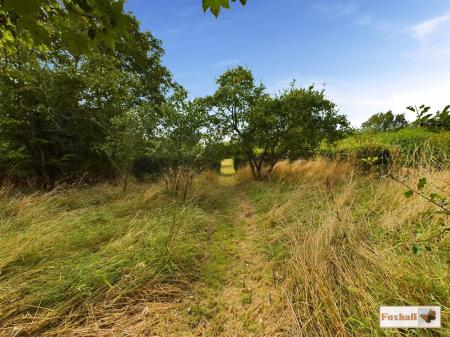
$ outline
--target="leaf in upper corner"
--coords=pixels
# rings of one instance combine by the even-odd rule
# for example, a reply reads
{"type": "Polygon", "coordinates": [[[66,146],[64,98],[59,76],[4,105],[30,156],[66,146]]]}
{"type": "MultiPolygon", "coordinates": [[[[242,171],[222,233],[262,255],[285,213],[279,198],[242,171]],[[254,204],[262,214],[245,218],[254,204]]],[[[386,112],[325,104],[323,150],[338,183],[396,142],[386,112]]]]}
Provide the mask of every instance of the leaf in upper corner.
{"type": "MultiPolygon", "coordinates": [[[[204,12],[205,12],[209,9],[213,14],[214,16],[218,17],[219,13],[220,14],[221,7],[229,9],[230,7],[230,0],[202,0],[202,7],[204,12]]],[[[241,4],[244,5],[247,3],[247,0],[240,0],[241,4]]],[[[231,1],[236,2],[236,0],[231,1]]]]}

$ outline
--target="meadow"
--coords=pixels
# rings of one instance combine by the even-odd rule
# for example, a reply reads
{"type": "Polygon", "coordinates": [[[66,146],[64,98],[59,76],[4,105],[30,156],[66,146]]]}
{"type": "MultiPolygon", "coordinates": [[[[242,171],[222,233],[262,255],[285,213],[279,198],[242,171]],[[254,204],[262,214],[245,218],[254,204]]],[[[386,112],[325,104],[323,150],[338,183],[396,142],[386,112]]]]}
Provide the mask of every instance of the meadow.
{"type": "MultiPolygon", "coordinates": [[[[363,10],[363,4],[310,4],[306,1],[250,1],[244,0],[146,1],[102,0],[0,0],[0,281],[0,337],[195,337],[333,337],[362,336],[426,337],[450,335],[450,106],[434,106],[445,101],[445,83],[434,80],[432,69],[403,56],[416,54],[408,37],[420,40],[420,46],[434,47],[435,39],[426,39],[450,18],[446,10],[436,10],[436,18],[418,22],[420,15],[431,15],[431,5],[389,1],[363,10]],[[441,306],[442,329],[380,329],[379,308],[383,306],[441,306]],[[402,33],[374,40],[379,22],[402,33]],[[240,8],[248,13],[222,19],[221,9],[240,8]],[[423,8],[408,19],[402,16],[420,4],[423,8]],[[318,79],[316,75],[332,83],[309,83],[318,79]],[[406,111],[388,110],[402,103],[406,111]],[[216,17],[198,16],[202,9],[216,17]],[[377,6],[384,9],[385,17],[378,15],[377,6]],[[369,49],[360,47],[364,39],[369,49]]],[[[445,78],[445,72],[435,68],[435,78],[445,78]]],[[[421,319],[432,322],[432,312],[421,319]]]]}
{"type": "MultiPolygon", "coordinates": [[[[235,176],[232,160],[223,161],[222,175],[208,170],[195,178],[188,200],[182,203],[167,192],[162,182],[147,184],[132,183],[124,196],[120,186],[101,184],[91,187],[60,187],[49,192],[22,193],[3,188],[0,201],[1,218],[0,253],[0,335],[5,336],[266,336],[444,336],[447,330],[383,330],[379,328],[378,309],[380,305],[424,305],[432,303],[443,308],[443,325],[448,327],[450,300],[448,261],[450,254],[449,234],[436,235],[448,224],[448,215],[433,213],[433,206],[418,195],[406,200],[403,186],[390,179],[360,173],[351,163],[333,162],[319,158],[311,161],[283,162],[277,164],[269,182],[255,182],[248,167],[240,169],[235,176]]],[[[427,176],[427,189],[450,193],[449,171],[411,169],[402,173],[401,179],[413,185],[419,177],[427,176]]]]}

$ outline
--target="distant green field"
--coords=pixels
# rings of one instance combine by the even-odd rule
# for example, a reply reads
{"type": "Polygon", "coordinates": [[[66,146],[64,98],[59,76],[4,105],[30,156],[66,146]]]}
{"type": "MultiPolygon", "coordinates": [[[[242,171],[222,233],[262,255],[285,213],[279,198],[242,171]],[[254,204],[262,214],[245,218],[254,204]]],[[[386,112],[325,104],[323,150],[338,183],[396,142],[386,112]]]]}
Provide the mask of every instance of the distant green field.
{"type": "Polygon", "coordinates": [[[220,173],[223,175],[233,175],[236,173],[234,167],[234,160],[232,159],[226,159],[221,162],[221,166],[220,173]]]}

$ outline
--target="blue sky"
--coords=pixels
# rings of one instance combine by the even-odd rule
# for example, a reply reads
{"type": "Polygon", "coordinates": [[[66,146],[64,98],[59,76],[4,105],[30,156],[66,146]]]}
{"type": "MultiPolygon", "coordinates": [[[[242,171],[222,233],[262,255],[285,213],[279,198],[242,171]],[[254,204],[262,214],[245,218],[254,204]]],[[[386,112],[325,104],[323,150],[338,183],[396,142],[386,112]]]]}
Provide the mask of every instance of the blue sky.
{"type": "Polygon", "coordinates": [[[265,84],[269,92],[274,93],[287,87],[294,78],[298,86],[304,86],[314,83],[321,88],[324,84],[329,97],[337,103],[342,113],[346,114],[354,125],[358,125],[374,113],[391,109],[398,114],[406,111],[405,106],[426,104],[437,110],[450,103],[450,0],[249,0],[245,7],[233,3],[231,10],[224,10],[217,20],[209,13],[203,13],[200,0],[128,0],[126,8],[134,13],[141,22],[142,28],[150,31],[162,41],[165,50],[164,63],[172,72],[175,79],[189,91],[192,97],[210,94],[215,90],[215,79],[229,67],[244,65],[253,71],[255,78],[265,84]]]}

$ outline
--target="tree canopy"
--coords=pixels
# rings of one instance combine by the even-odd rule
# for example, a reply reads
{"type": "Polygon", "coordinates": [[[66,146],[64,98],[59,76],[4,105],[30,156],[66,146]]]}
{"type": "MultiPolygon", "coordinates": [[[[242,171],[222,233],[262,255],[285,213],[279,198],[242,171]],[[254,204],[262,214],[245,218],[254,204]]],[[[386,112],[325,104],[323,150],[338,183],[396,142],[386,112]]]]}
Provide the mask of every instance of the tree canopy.
{"type": "Polygon", "coordinates": [[[345,116],[339,115],[335,104],[325,97],[324,91],[317,90],[312,86],[306,89],[293,86],[273,98],[265,92],[265,87],[261,84],[255,84],[252,72],[242,67],[227,70],[217,81],[218,88],[213,96],[209,98],[213,107],[212,112],[214,121],[222,132],[225,139],[229,139],[235,146],[239,155],[246,157],[255,178],[261,180],[268,176],[277,162],[282,159],[291,159],[306,158],[312,155],[321,140],[326,139],[333,141],[339,138],[349,125],[345,116]]]}
{"type": "Polygon", "coordinates": [[[124,12],[124,0],[2,0],[0,10],[0,46],[10,52],[15,51],[17,44],[22,44],[40,51],[47,49],[52,49],[55,44],[65,44],[67,49],[76,54],[82,54],[95,47],[103,45],[113,48],[117,40],[126,35],[131,17],[124,12]]]}
{"type": "Polygon", "coordinates": [[[450,105],[447,105],[442,111],[438,111],[434,114],[428,112],[432,109],[428,106],[422,105],[418,107],[412,106],[407,107],[408,110],[416,114],[416,119],[413,123],[413,125],[422,127],[426,127],[433,131],[450,130],[450,105]]]}
{"type": "Polygon", "coordinates": [[[366,122],[362,123],[362,131],[378,132],[382,132],[393,131],[398,130],[409,125],[404,114],[393,115],[392,111],[388,111],[385,113],[378,113],[371,116],[366,122]]]}
{"type": "Polygon", "coordinates": [[[110,135],[115,122],[132,110],[144,110],[148,114],[158,114],[159,107],[165,100],[166,94],[173,85],[171,75],[161,63],[163,52],[160,41],[147,32],[141,32],[138,22],[130,16],[126,32],[113,49],[106,46],[100,46],[88,54],[82,56],[73,54],[66,43],[54,43],[48,48],[37,51],[21,40],[16,40],[15,51],[0,59],[0,150],[2,158],[0,165],[3,172],[19,177],[33,177],[38,179],[42,185],[47,185],[60,179],[85,172],[90,172],[96,175],[111,175],[105,153],[98,150],[110,135]]]}
{"type": "MultiPolygon", "coordinates": [[[[132,17],[124,12],[124,6],[125,0],[1,0],[0,5],[0,48],[9,54],[15,52],[18,44],[40,51],[52,49],[55,44],[64,44],[67,50],[76,55],[85,54],[100,46],[115,47],[116,43],[126,35],[132,17]]],[[[230,0],[202,0],[202,7],[205,12],[209,10],[217,17],[222,8],[230,8],[230,0]]],[[[248,0],[238,0],[243,6],[248,0]]]]}

